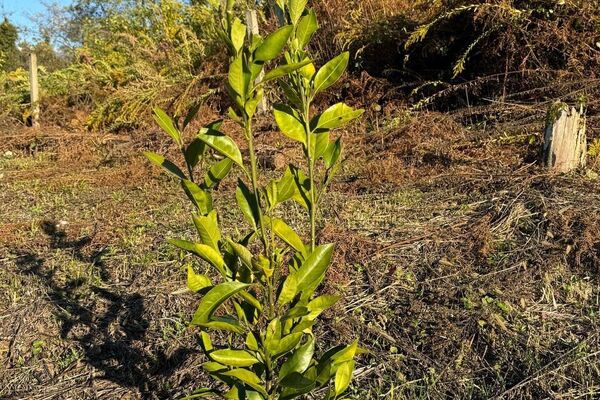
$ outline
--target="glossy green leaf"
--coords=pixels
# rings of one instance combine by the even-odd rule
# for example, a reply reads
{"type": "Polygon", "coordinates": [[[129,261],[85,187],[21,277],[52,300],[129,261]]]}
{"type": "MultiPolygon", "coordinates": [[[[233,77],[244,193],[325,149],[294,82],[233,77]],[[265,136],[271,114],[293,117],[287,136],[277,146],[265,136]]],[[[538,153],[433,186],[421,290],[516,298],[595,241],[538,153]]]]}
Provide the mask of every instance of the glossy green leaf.
{"type": "Polygon", "coordinates": [[[195,273],[192,266],[188,266],[187,277],[187,286],[189,290],[193,292],[197,292],[207,287],[212,286],[212,282],[207,276],[200,274],[195,273]]]}
{"type": "Polygon", "coordinates": [[[336,372],[335,377],[335,392],[336,396],[337,396],[344,392],[348,387],[352,378],[352,374],[354,369],[355,362],[353,361],[348,361],[339,366],[336,372]]]}
{"type": "Polygon", "coordinates": [[[322,295],[312,300],[308,303],[307,307],[310,312],[306,318],[309,320],[313,320],[317,318],[321,313],[332,306],[339,301],[340,297],[331,295],[322,295]]]}
{"type": "Polygon", "coordinates": [[[270,354],[275,358],[279,357],[287,353],[296,347],[303,337],[304,333],[300,332],[296,333],[293,333],[283,337],[278,341],[276,342],[274,346],[269,349],[270,354]]]}
{"type": "Polygon", "coordinates": [[[153,118],[161,128],[176,142],[179,147],[183,146],[181,135],[179,131],[176,127],[172,119],[160,108],[157,107],[153,109],[154,113],[153,118]]]}
{"type": "Polygon", "coordinates": [[[241,152],[236,144],[232,139],[218,131],[210,129],[203,129],[197,137],[207,145],[231,160],[239,166],[244,168],[241,152]]]}
{"type": "Polygon", "coordinates": [[[337,162],[339,160],[342,150],[342,145],[341,138],[339,138],[334,142],[330,142],[327,148],[323,154],[323,158],[325,165],[328,169],[332,168],[337,162]]]}
{"type": "Polygon", "coordinates": [[[185,179],[181,181],[182,187],[190,200],[194,204],[201,214],[208,214],[213,208],[212,200],[212,196],[206,191],[199,187],[198,185],[191,181],[185,179]]]}
{"type": "Polygon", "coordinates": [[[316,134],[313,134],[313,139],[311,143],[313,146],[311,154],[314,159],[319,159],[327,150],[330,142],[329,137],[329,133],[327,131],[316,134]]]}
{"type": "Polygon", "coordinates": [[[282,133],[291,139],[298,141],[306,145],[306,133],[304,125],[294,111],[294,110],[287,106],[283,105],[274,105],[274,117],[282,133]]]}
{"type": "Polygon", "coordinates": [[[297,26],[296,37],[298,39],[299,43],[302,48],[306,47],[314,34],[319,28],[316,14],[314,10],[310,10],[307,15],[303,16],[300,20],[297,26]]]}
{"type": "Polygon", "coordinates": [[[240,55],[234,59],[231,63],[229,68],[228,81],[231,88],[242,100],[242,104],[245,99],[248,91],[248,87],[250,82],[250,73],[245,70],[242,56],[240,55]]]}
{"type": "Polygon", "coordinates": [[[296,63],[281,65],[274,69],[266,73],[262,81],[262,82],[266,82],[274,80],[289,74],[309,64],[311,64],[311,60],[306,60],[300,63],[296,63]]]}
{"type": "Polygon", "coordinates": [[[361,116],[365,111],[361,109],[357,110],[343,103],[337,103],[329,108],[320,115],[314,118],[311,122],[311,128],[313,131],[333,129],[338,128],[351,121],[361,116]]]}
{"type": "Polygon", "coordinates": [[[257,391],[265,395],[267,395],[266,389],[260,384],[261,380],[255,373],[246,369],[238,368],[221,374],[227,376],[233,377],[248,385],[257,391]]]}
{"type": "Polygon", "coordinates": [[[282,286],[278,299],[278,305],[284,305],[292,301],[299,291],[297,281],[295,274],[289,274],[286,278],[282,286]]]}
{"type": "Polygon", "coordinates": [[[212,265],[219,270],[221,274],[226,275],[226,267],[223,259],[219,252],[207,245],[196,243],[191,242],[183,240],[169,239],[167,242],[181,249],[194,254],[198,256],[212,265]]]}
{"type": "Polygon", "coordinates": [[[298,292],[305,290],[316,283],[321,281],[326,271],[330,264],[334,247],[333,243],[316,247],[314,251],[309,255],[305,261],[295,274],[298,292]]]}
{"type": "Polygon", "coordinates": [[[240,19],[236,17],[233,21],[231,28],[231,41],[237,53],[239,53],[244,44],[245,39],[247,30],[246,24],[245,26],[240,19]]]}
{"type": "Polygon", "coordinates": [[[205,185],[209,188],[213,188],[219,184],[229,173],[233,165],[233,160],[226,158],[212,165],[205,177],[205,185]]]}
{"type": "Polygon", "coordinates": [[[246,219],[256,231],[259,223],[259,214],[258,205],[254,193],[245,185],[243,181],[239,180],[238,182],[238,186],[236,190],[236,198],[238,205],[246,219]]]}
{"type": "Polygon", "coordinates": [[[186,179],[185,174],[181,170],[181,169],[171,162],[162,156],[153,152],[148,151],[143,153],[148,159],[150,161],[154,164],[163,168],[170,173],[176,177],[180,179],[186,179]]]}
{"type": "Polygon", "coordinates": [[[293,299],[299,293],[303,292],[302,299],[308,299],[313,293],[317,286],[321,283],[330,264],[333,251],[333,244],[318,246],[308,257],[303,263],[298,270],[289,274],[283,284],[279,299],[279,304],[285,304],[293,299]]]}
{"type": "Polygon", "coordinates": [[[288,225],[282,220],[274,217],[271,221],[272,228],[274,233],[281,239],[294,249],[299,252],[305,257],[307,256],[307,252],[306,247],[296,232],[288,225]]]}
{"type": "Polygon", "coordinates": [[[255,336],[252,332],[248,332],[245,342],[246,347],[251,350],[254,351],[258,351],[259,347],[258,341],[257,340],[255,336]]]}
{"type": "MultiPolygon", "coordinates": [[[[244,283],[232,281],[230,282],[226,282],[216,286],[209,291],[202,299],[195,314],[194,315],[192,321],[192,325],[202,325],[211,322],[211,318],[216,309],[229,298],[248,287],[249,285],[244,283]]],[[[220,361],[216,359],[214,360],[220,362],[220,361]]]]}
{"type": "Polygon", "coordinates": [[[293,30],[293,26],[290,25],[280,28],[266,37],[261,44],[256,50],[254,54],[254,59],[260,61],[270,61],[277,57],[282,51],[287,42],[289,37],[293,30]]]}
{"type": "Polygon", "coordinates": [[[204,155],[206,146],[205,143],[196,138],[188,146],[185,151],[185,157],[186,163],[192,167],[192,168],[196,166],[200,161],[204,155]]]}
{"type": "Polygon", "coordinates": [[[202,366],[204,370],[210,373],[218,372],[222,371],[226,371],[228,369],[225,365],[212,361],[208,361],[210,362],[205,362],[202,366]]]}
{"type": "Polygon", "coordinates": [[[206,332],[205,331],[201,331],[200,337],[201,341],[201,345],[204,352],[208,352],[212,351],[214,347],[213,346],[212,341],[210,335],[206,332]]]}
{"type": "Polygon", "coordinates": [[[283,176],[277,181],[277,203],[279,204],[284,202],[292,198],[296,191],[296,186],[294,176],[291,171],[288,166],[283,176]]]}
{"type": "Polygon", "coordinates": [[[325,90],[337,82],[345,71],[348,65],[349,59],[349,52],[344,52],[327,63],[317,72],[314,81],[314,95],[325,90]]]}
{"type": "Polygon", "coordinates": [[[221,239],[221,235],[220,230],[218,226],[217,214],[216,210],[212,210],[206,216],[192,215],[193,221],[200,237],[202,243],[211,247],[215,250],[219,252],[219,248],[218,244],[221,239]]]}
{"type": "Polygon", "coordinates": [[[279,371],[279,379],[283,379],[291,373],[295,372],[299,373],[303,373],[309,367],[313,357],[314,353],[314,338],[310,335],[307,342],[298,348],[286,361],[281,367],[279,371]]]}
{"type": "Polygon", "coordinates": [[[244,367],[251,366],[259,362],[259,361],[247,351],[241,350],[223,349],[221,350],[217,350],[210,353],[210,358],[219,363],[230,366],[237,367],[244,367]]]}
{"type": "Polygon", "coordinates": [[[289,0],[288,7],[289,12],[291,20],[294,25],[298,22],[304,11],[308,2],[308,0],[289,0]]]}
{"type": "Polygon", "coordinates": [[[252,268],[252,253],[244,246],[229,239],[227,241],[231,247],[235,254],[247,268],[252,268]]]}

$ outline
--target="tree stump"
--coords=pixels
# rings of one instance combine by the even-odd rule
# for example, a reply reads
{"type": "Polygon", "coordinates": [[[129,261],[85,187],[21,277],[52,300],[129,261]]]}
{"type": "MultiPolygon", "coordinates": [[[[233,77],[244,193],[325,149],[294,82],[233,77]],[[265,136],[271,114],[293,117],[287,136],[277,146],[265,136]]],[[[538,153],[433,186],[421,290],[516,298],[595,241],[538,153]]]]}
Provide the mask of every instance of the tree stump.
{"type": "Polygon", "coordinates": [[[575,108],[562,103],[556,103],[551,108],[548,113],[546,124],[543,151],[543,161],[546,166],[553,170],[564,173],[569,172],[581,167],[585,166],[587,150],[586,129],[586,119],[582,106],[579,111],[575,108]]]}

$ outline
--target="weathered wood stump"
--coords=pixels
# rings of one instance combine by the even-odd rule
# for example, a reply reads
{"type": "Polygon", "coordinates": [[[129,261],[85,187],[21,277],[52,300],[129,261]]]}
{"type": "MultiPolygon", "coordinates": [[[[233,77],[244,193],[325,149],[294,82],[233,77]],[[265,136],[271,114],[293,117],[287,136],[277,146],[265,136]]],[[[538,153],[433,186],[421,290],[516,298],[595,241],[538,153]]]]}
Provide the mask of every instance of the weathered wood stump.
{"type": "Polygon", "coordinates": [[[586,129],[586,118],[582,108],[578,110],[563,103],[556,103],[551,108],[548,113],[546,124],[543,151],[543,161],[546,166],[558,172],[570,172],[578,168],[585,166],[587,150],[586,129]]]}

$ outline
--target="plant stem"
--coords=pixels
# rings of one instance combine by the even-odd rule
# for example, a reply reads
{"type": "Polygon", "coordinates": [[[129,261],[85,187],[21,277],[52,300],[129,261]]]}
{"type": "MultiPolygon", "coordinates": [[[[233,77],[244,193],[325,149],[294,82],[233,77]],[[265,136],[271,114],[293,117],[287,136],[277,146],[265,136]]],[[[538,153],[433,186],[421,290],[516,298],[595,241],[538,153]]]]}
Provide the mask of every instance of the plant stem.
{"type": "MultiPolygon", "coordinates": [[[[245,132],[248,143],[251,167],[251,175],[252,187],[255,198],[259,220],[261,241],[262,241],[264,249],[264,254],[271,262],[271,267],[273,267],[272,258],[272,253],[268,236],[267,237],[264,221],[263,209],[262,209],[259,189],[258,174],[257,159],[254,146],[251,118],[245,121],[245,132]]],[[[274,293],[272,279],[267,278],[267,294],[269,306],[269,319],[274,315],[274,293]]]]}
{"type": "Polygon", "coordinates": [[[316,215],[317,207],[315,193],[316,192],[314,166],[315,162],[314,158],[314,154],[312,154],[312,133],[310,127],[310,100],[304,95],[304,113],[303,117],[307,134],[307,160],[309,173],[310,189],[310,199],[309,212],[311,236],[311,251],[314,251],[316,246],[316,215]]]}

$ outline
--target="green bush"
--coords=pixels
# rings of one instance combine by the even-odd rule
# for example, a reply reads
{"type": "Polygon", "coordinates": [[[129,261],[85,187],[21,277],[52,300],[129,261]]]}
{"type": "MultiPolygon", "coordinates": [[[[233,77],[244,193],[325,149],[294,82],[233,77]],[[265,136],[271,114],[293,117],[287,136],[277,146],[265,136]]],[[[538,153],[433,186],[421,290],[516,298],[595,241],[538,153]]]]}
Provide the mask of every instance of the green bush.
{"type": "Polygon", "coordinates": [[[172,119],[158,108],[155,113],[156,121],[180,148],[186,165],[185,172],[161,155],[145,153],[152,162],[163,167],[178,179],[195,208],[193,219],[200,241],[169,240],[173,245],[196,256],[215,269],[217,279],[197,272],[188,265],[188,289],[201,295],[201,300],[190,324],[201,328],[202,349],[209,361],[202,366],[220,384],[198,390],[187,398],[216,397],[231,399],[291,399],[322,389],[324,399],[340,399],[350,384],[356,356],[360,351],[357,343],[337,346],[317,357],[315,350],[319,348],[313,329],[319,315],[338,301],[338,296],[316,294],[332,261],[334,244],[317,244],[316,230],[319,201],[339,166],[342,149],[341,139],[332,140],[329,133],[363,114],[342,103],[334,105],[318,115],[311,114],[311,103],[317,95],[336,83],[347,68],[349,53],[337,56],[317,70],[305,50],[318,26],[315,11],[305,9],[307,0],[278,1],[280,10],[285,16],[282,26],[264,38],[247,34],[247,27],[233,13],[234,1],[230,0],[225,11],[221,36],[229,49],[230,59],[227,88],[233,104],[228,113],[243,132],[249,152],[249,160],[244,160],[236,143],[221,131],[221,122],[210,123],[187,145],[183,143],[182,134],[198,109],[193,109],[184,120],[172,119]],[[279,82],[288,103],[273,106],[274,117],[282,133],[300,144],[304,152],[306,170],[291,164],[282,176],[262,186],[254,146],[253,120],[267,83],[279,82]],[[236,201],[250,228],[238,238],[225,237],[222,232],[218,212],[213,206],[214,189],[235,166],[241,173],[236,192],[236,201]],[[310,227],[310,242],[306,243],[296,231],[277,215],[276,210],[287,201],[295,201],[306,209],[310,227]],[[266,68],[283,55],[283,64],[271,69],[266,68]],[[211,162],[210,153],[219,153],[224,159],[211,162]]]}

